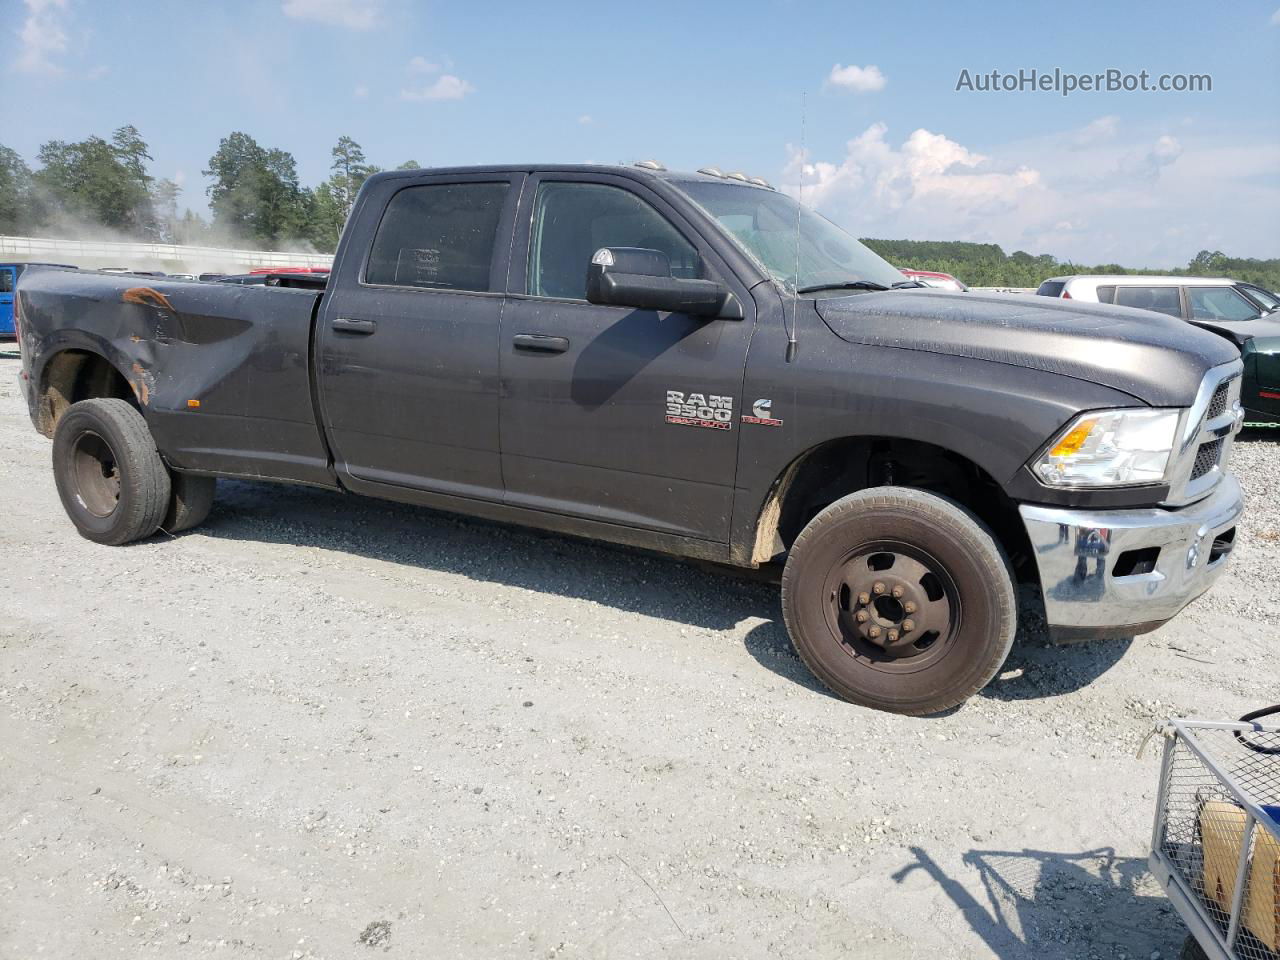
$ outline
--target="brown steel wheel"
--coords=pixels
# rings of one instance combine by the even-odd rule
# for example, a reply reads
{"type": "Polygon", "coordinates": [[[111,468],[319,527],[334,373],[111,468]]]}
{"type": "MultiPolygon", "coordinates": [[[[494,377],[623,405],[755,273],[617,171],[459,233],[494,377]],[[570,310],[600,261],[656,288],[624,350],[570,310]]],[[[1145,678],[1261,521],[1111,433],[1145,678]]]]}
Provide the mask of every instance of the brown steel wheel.
{"type": "Polygon", "coordinates": [[[790,550],[782,581],[783,616],[796,651],[819,679],[840,697],[880,710],[915,715],[938,713],[964,701],[991,680],[1006,658],[1016,631],[1016,600],[1008,560],[988,529],[967,510],[942,496],[911,488],[879,487],[858,492],[829,505],[806,526],[790,550]]]}

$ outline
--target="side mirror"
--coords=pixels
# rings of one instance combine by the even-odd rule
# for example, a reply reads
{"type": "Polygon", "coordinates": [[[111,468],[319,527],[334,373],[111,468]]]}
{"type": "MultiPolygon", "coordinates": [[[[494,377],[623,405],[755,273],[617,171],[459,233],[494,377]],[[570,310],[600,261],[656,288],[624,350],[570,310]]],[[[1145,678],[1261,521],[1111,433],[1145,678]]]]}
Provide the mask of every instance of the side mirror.
{"type": "Polygon", "coordinates": [[[741,319],[743,314],[739,303],[723,285],[715,281],[698,279],[680,279],[672,277],[669,258],[661,251],[643,248],[605,247],[596,251],[588,267],[587,282],[587,299],[589,303],[686,314],[691,316],[741,319]]]}

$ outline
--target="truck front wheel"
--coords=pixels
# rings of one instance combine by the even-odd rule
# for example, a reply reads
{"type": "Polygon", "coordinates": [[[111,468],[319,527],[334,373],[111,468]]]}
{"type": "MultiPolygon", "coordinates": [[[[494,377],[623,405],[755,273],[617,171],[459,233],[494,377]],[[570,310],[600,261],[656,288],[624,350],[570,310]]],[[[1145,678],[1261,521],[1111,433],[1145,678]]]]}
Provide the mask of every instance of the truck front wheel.
{"type": "Polygon", "coordinates": [[[934,714],[961,703],[991,680],[1008,655],[1016,631],[1016,599],[1008,560],[989,530],[968,511],[942,496],[911,488],[881,487],[856,492],[826,507],[804,529],[791,547],[782,580],[782,602],[785,625],[799,655],[822,683],[842,698],[876,709],[911,715],[934,714]]]}
{"type": "Polygon", "coordinates": [[[74,403],[58,421],[53,441],[53,466],[56,485],[65,510],[81,535],[100,544],[118,545],[151,536],[158,529],[170,505],[170,477],[142,415],[125,400],[97,398],[74,403]]]}

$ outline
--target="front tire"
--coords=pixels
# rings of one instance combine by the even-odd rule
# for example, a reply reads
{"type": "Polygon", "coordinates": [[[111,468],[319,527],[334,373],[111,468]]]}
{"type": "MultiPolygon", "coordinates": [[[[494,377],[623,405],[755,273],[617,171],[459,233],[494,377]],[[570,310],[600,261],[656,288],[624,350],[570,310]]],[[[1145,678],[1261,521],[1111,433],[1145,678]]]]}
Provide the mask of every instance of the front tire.
{"type": "Polygon", "coordinates": [[[82,536],[97,543],[119,545],[152,536],[159,527],[169,507],[171,489],[169,473],[159,455],[144,417],[125,400],[100,398],[74,403],[58,421],[53,441],[53,468],[56,485],[66,512],[82,536]]]}
{"type": "Polygon", "coordinates": [[[784,621],[797,652],[822,683],[842,698],[876,709],[908,715],[934,714],[958,705],[988,683],[1006,659],[1016,631],[1016,598],[1008,559],[988,529],[968,511],[942,496],[911,488],[881,486],[854,493],[826,507],[803,530],[791,548],[781,581],[784,621]]]}

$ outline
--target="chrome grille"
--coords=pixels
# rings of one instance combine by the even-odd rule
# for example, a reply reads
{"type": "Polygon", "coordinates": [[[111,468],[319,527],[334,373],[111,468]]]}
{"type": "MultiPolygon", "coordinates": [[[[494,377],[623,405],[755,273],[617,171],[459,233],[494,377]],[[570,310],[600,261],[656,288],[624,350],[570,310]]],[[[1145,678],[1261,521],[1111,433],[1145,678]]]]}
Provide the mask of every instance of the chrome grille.
{"type": "Polygon", "coordinates": [[[1171,506],[1182,506],[1196,501],[1209,494],[1221,479],[1229,461],[1238,408],[1242,366],[1239,360],[1211,369],[1204,377],[1197,391],[1196,398],[1183,419],[1178,442],[1169,466],[1170,491],[1166,503],[1171,506]]]}
{"type": "Polygon", "coordinates": [[[1205,475],[1218,465],[1224,443],[1221,438],[1207,443],[1201,444],[1196,455],[1190,479],[1195,480],[1205,475]]]}
{"type": "Polygon", "coordinates": [[[1213,419],[1220,416],[1226,412],[1228,406],[1229,392],[1229,382],[1224,382],[1215,390],[1210,401],[1206,414],[1206,419],[1213,419]]]}

